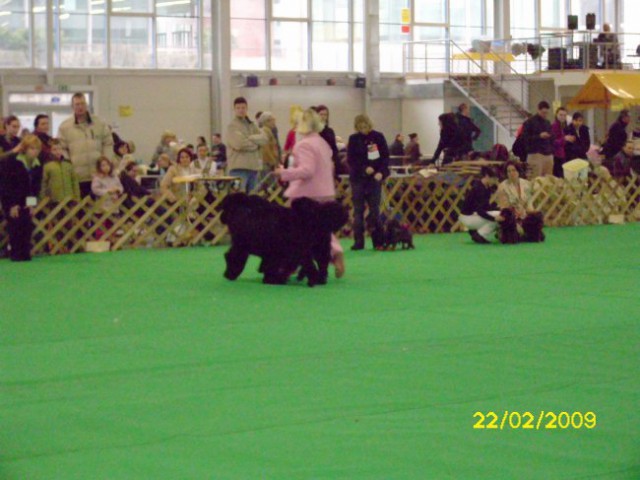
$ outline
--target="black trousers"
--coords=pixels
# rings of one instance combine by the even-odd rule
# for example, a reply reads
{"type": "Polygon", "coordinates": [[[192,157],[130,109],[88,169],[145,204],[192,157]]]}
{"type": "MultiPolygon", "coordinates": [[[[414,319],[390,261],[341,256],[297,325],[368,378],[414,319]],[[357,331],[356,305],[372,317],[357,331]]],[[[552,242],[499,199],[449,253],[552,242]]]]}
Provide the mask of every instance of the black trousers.
{"type": "Polygon", "coordinates": [[[26,207],[21,207],[18,218],[14,218],[10,216],[8,211],[4,211],[7,221],[7,230],[9,235],[10,259],[14,261],[23,261],[31,259],[31,249],[32,247],[31,238],[34,228],[29,211],[26,207]]]}
{"type": "Polygon", "coordinates": [[[366,221],[367,226],[370,231],[374,248],[383,245],[383,228],[380,216],[381,188],[381,183],[372,178],[366,178],[364,179],[355,179],[351,181],[352,198],[354,209],[354,238],[357,245],[364,246],[365,232],[365,221],[364,217],[365,203],[369,210],[366,221]]]}
{"type": "Polygon", "coordinates": [[[92,194],[91,189],[91,181],[82,181],[84,182],[79,182],[80,192],[81,199],[91,195],[92,194]]]}
{"type": "Polygon", "coordinates": [[[563,178],[564,176],[563,166],[566,161],[565,159],[557,157],[554,156],[553,174],[554,176],[559,178],[563,178]]]}

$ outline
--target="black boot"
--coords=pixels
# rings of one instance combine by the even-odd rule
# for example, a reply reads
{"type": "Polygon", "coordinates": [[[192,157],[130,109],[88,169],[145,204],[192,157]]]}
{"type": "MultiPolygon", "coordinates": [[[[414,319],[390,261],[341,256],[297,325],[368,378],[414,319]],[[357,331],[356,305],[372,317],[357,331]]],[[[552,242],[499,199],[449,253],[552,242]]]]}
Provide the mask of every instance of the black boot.
{"type": "Polygon", "coordinates": [[[480,244],[488,244],[489,242],[481,235],[475,230],[470,230],[469,233],[473,241],[480,244]]]}

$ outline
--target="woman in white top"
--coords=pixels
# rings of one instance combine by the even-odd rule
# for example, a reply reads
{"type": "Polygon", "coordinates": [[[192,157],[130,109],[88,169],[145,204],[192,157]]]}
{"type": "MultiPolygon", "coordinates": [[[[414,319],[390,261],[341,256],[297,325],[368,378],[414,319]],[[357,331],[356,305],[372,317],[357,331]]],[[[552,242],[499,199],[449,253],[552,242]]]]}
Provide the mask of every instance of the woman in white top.
{"type": "Polygon", "coordinates": [[[507,179],[500,183],[498,188],[497,201],[500,209],[512,207],[515,210],[517,219],[523,219],[528,213],[533,211],[532,200],[532,187],[530,182],[520,177],[518,169],[514,162],[506,162],[507,179]]]}

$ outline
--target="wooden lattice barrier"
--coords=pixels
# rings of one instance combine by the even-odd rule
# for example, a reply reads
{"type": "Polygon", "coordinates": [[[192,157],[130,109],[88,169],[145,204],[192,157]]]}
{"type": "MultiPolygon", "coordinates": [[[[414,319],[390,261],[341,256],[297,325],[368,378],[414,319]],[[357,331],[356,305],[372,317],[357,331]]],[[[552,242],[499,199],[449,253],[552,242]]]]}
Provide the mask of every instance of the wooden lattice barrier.
{"type": "MultiPolygon", "coordinates": [[[[132,198],[122,197],[110,204],[87,197],[80,201],[68,200],[56,204],[44,198],[34,209],[33,254],[57,254],[84,251],[87,242],[99,239],[110,241],[112,250],[148,247],[187,246],[207,243],[213,245],[223,243],[227,232],[220,220],[220,204],[227,193],[222,190],[218,192],[199,192],[189,197],[185,196],[172,203],[165,198],[132,198]]],[[[546,177],[533,182],[533,207],[544,213],[545,224],[549,226],[589,225],[607,223],[614,215],[623,217],[627,221],[640,221],[640,182],[636,179],[628,179],[620,183],[612,179],[591,179],[581,182],[546,177]]],[[[446,172],[426,179],[420,175],[389,177],[384,181],[381,213],[388,218],[394,217],[407,224],[414,233],[435,233],[460,231],[462,227],[458,221],[462,201],[474,178],[446,172]]],[[[272,202],[285,205],[284,187],[272,178],[266,178],[255,192],[272,202]]],[[[337,195],[340,202],[353,213],[350,184],[347,177],[341,177],[337,183],[337,195]]],[[[5,248],[8,242],[6,223],[0,214],[0,248],[5,248]]],[[[342,232],[342,236],[349,236],[351,229],[350,222],[342,232]]]]}

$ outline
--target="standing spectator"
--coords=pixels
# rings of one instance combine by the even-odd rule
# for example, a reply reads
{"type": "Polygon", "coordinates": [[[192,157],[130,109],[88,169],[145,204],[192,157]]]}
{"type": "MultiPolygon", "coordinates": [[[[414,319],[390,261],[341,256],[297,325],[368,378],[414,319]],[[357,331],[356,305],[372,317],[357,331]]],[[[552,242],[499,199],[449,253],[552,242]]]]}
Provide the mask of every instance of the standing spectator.
{"type": "Polygon", "coordinates": [[[0,177],[0,200],[7,223],[7,232],[9,237],[10,257],[12,261],[31,261],[31,236],[33,231],[32,214],[31,207],[36,205],[42,180],[42,169],[38,157],[42,143],[34,134],[25,136],[16,148],[14,153],[3,160],[3,168],[0,177]]]}
{"type": "Polygon", "coordinates": [[[96,171],[92,179],[91,188],[92,193],[99,199],[104,197],[103,209],[108,210],[113,204],[123,193],[124,189],[118,177],[115,173],[113,163],[106,157],[100,157],[96,163],[96,171]]]}
{"type": "Polygon", "coordinates": [[[609,129],[607,137],[602,149],[602,153],[606,159],[610,159],[619,153],[625,144],[628,137],[627,128],[631,120],[631,116],[628,110],[622,110],[619,115],[617,120],[613,123],[609,129]]]}
{"type": "Polygon", "coordinates": [[[463,155],[467,155],[474,150],[473,146],[473,142],[477,140],[482,133],[480,129],[470,117],[470,109],[468,104],[463,103],[459,105],[456,117],[462,143],[460,150],[463,155]]]}
{"type": "Polygon", "coordinates": [[[44,165],[49,160],[50,150],[51,152],[50,143],[53,138],[49,135],[50,127],[50,119],[48,115],[44,114],[39,114],[35,117],[34,124],[34,133],[41,141],[42,147],[39,158],[41,164],[44,165]]]}
{"type": "Polygon", "coordinates": [[[245,97],[237,97],[234,101],[234,111],[235,117],[229,124],[226,137],[229,148],[228,159],[229,174],[240,178],[242,183],[241,188],[250,193],[257,185],[258,175],[262,169],[261,146],[268,142],[267,136],[251,121],[247,115],[248,106],[245,97]]]}
{"type": "Polygon", "coordinates": [[[263,174],[266,175],[274,170],[279,166],[280,160],[278,154],[278,150],[277,141],[273,133],[276,123],[276,119],[271,112],[262,112],[258,120],[258,125],[267,137],[267,143],[261,146],[261,151],[263,166],[263,174]]]}
{"type": "Polygon", "coordinates": [[[395,137],[394,141],[389,148],[390,155],[396,157],[404,157],[404,149],[405,151],[404,142],[404,136],[402,133],[398,133],[395,137]]]}
{"type": "Polygon", "coordinates": [[[198,136],[197,139],[197,143],[196,148],[202,146],[200,145],[205,145],[206,147],[207,143],[206,140],[204,136],[198,136]]]}
{"type": "Polygon", "coordinates": [[[210,154],[216,163],[218,169],[223,170],[226,168],[227,158],[226,149],[226,145],[222,142],[221,133],[215,133],[212,137],[212,143],[210,151],[210,154]]]}
{"type": "Polygon", "coordinates": [[[465,197],[459,218],[460,222],[468,228],[470,236],[474,242],[484,244],[490,242],[498,226],[497,222],[503,220],[496,207],[490,205],[491,187],[497,183],[497,173],[490,167],[482,167],[480,173],[481,179],[473,181],[472,187],[468,192],[465,197]]]}
{"type": "MultiPolygon", "coordinates": [[[[298,133],[302,136],[293,149],[294,164],[286,170],[280,167],[274,173],[284,181],[289,182],[289,185],[285,192],[285,196],[290,199],[308,197],[320,202],[335,201],[334,167],[331,148],[319,134],[325,125],[314,109],[309,109],[304,112],[297,128],[298,133]]],[[[331,242],[331,255],[335,268],[335,274],[338,279],[344,275],[345,270],[343,250],[336,236],[332,233],[331,242]]]]}
{"type": "Polygon", "coordinates": [[[565,148],[566,143],[575,141],[574,137],[564,132],[567,127],[567,111],[564,107],[560,107],[556,110],[555,119],[551,127],[551,131],[553,138],[553,154],[554,158],[553,175],[559,178],[563,178],[563,165],[566,161],[565,148]]]}
{"type": "Polygon", "coordinates": [[[332,153],[332,159],[334,166],[334,174],[336,177],[340,174],[342,169],[334,130],[329,125],[329,111],[327,106],[323,105],[318,105],[315,109],[324,125],[324,127],[320,133],[320,135],[327,143],[331,149],[332,153]]]}
{"type": "Polygon", "coordinates": [[[19,130],[20,132],[20,120],[14,115],[10,115],[4,119],[3,123],[5,132],[3,136],[0,137],[0,158],[5,158],[11,155],[18,153],[17,149],[20,143],[19,130]]]}
{"type": "Polygon", "coordinates": [[[531,172],[532,178],[553,174],[553,136],[551,132],[551,125],[547,118],[550,106],[547,101],[541,101],[538,105],[537,113],[531,117],[525,122],[522,134],[526,145],[527,157],[527,162],[531,167],[531,172]]]}
{"type": "Polygon", "coordinates": [[[43,176],[41,194],[42,198],[48,198],[54,202],[58,203],[68,198],[72,198],[75,200],[80,200],[80,192],[78,179],[72,164],[68,160],[64,158],[60,142],[56,139],[50,140],[50,150],[49,161],[43,166],[43,176]]]}
{"type": "Polygon", "coordinates": [[[176,162],[176,150],[174,147],[177,143],[177,137],[175,133],[166,129],[162,134],[159,145],[156,148],[151,160],[151,165],[157,164],[159,156],[163,154],[167,154],[172,162],[176,162]]]}
{"type": "Polygon", "coordinates": [[[298,134],[297,136],[296,130],[297,124],[302,114],[303,110],[300,105],[292,105],[290,108],[289,119],[290,127],[291,127],[287,135],[283,149],[282,156],[282,163],[286,166],[288,166],[293,148],[297,140],[298,134]]]}
{"type": "Polygon", "coordinates": [[[389,175],[388,163],[390,158],[387,144],[383,134],[373,129],[373,124],[367,115],[357,115],[354,121],[355,133],[350,136],[347,149],[347,158],[350,169],[350,181],[354,211],[354,244],[350,249],[355,250],[363,250],[365,245],[365,224],[364,219],[365,203],[368,207],[369,213],[367,217],[367,223],[370,230],[374,249],[383,248],[383,230],[380,215],[381,187],[382,180],[389,175]]]}
{"type": "Polygon", "coordinates": [[[113,137],[108,125],[98,117],[89,113],[86,99],[84,93],[75,93],[72,98],[73,115],[61,124],[57,135],[65,152],[73,165],[80,183],[80,192],[83,197],[90,195],[92,173],[99,158],[108,157],[113,147],[113,137]]]}
{"type": "Polygon", "coordinates": [[[419,164],[421,156],[420,147],[419,141],[417,133],[410,133],[409,136],[409,142],[405,149],[404,163],[409,163],[407,164],[414,165],[419,164]]]}
{"type": "Polygon", "coordinates": [[[463,144],[455,115],[451,113],[447,113],[439,115],[440,139],[437,148],[433,156],[433,160],[437,165],[450,163],[460,156],[461,148],[463,144]],[[444,152],[444,157],[443,162],[440,162],[440,154],[444,152]]]}
{"type": "Polygon", "coordinates": [[[566,127],[565,134],[572,138],[567,139],[565,145],[565,158],[567,162],[574,159],[587,159],[587,153],[590,147],[591,143],[589,128],[584,123],[583,113],[575,112],[572,117],[572,123],[566,127]]]}

